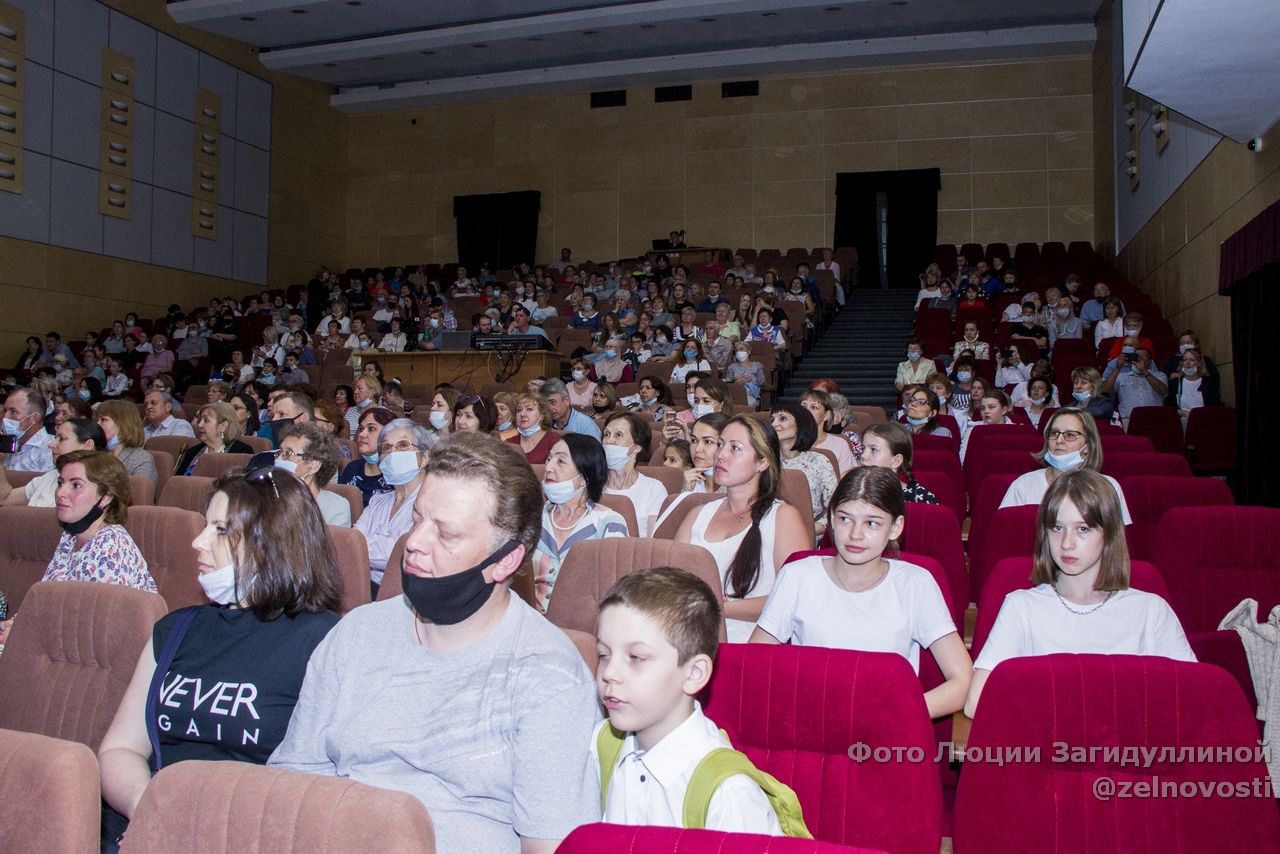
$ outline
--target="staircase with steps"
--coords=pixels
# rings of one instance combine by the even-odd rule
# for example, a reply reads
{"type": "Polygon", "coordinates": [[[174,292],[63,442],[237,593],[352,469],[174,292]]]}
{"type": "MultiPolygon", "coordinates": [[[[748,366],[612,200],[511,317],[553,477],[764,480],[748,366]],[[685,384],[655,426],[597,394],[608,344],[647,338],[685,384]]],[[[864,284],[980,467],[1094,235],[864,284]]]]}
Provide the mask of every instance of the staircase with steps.
{"type": "Polygon", "coordinates": [[[906,347],[913,331],[915,291],[904,289],[868,289],[852,291],[848,303],[798,364],[789,379],[782,399],[796,401],[815,379],[831,378],[837,381],[842,392],[852,405],[880,405],[891,413],[897,408],[894,380],[898,363],[905,359],[906,347]]]}

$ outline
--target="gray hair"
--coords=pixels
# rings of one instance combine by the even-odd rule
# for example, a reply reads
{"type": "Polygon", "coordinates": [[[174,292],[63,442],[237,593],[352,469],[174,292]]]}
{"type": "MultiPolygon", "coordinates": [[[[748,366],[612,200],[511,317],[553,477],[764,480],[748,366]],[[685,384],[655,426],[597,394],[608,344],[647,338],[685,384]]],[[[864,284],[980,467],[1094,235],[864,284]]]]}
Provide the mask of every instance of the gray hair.
{"type": "Polygon", "coordinates": [[[379,433],[378,444],[380,448],[389,433],[398,430],[405,430],[411,433],[414,442],[423,452],[428,451],[436,444],[438,437],[424,426],[408,418],[397,418],[387,423],[379,433]]]}
{"type": "Polygon", "coordinates": [[[852,426],[856,421],[856,416],[852,413],[848,399],[843,394],[837,393],[828,393],[828,402],[832,411],[836,415],[836,420],[847,428],[852,426]]]}
{"type": "Polygon", "coordinates": [[[554,378],[544,381],[540,388],[539,393],[544,399],[554,395],[559,395],[568,396],[568,391],[563,381],[557,378],[554,378]]]}
{"type": "Polygon", "coordinates": [[[175,403],[175,399],[168,391],[152,388],[147,391],[146,397],[153,394],[161,397],[162,403],[171,408],[172,409],[175,403]]]}

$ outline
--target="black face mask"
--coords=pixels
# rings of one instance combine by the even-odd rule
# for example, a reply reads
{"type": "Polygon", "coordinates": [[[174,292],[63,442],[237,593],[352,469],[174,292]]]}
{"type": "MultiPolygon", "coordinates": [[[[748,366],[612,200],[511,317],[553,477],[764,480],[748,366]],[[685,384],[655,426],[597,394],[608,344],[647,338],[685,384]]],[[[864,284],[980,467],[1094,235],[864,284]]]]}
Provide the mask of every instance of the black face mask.
{"type": "Polygon", "coordinates": [[[271,434],[273,445],[278,448],[280,445],[281,435],[286,428],[293,424],[295,419],[288,418],[286,419],[279,419],[268,422],[271,434]]]}
{"type": "Polygon", "coordinates": [[[99,504],[95,503],[93,507],[82,517],[78,520],[73,522],[60,522],[61,526],[65,532],[73,536],[78,536],[88,530],[105,512],[105,508],[99,504]]]}
{"type": "Polygon", "coordinates": [[[495,583],[484,581],[483,570],[504,558],[521,545],[514,539],[509,541],[476,565],[464,571],[443,577],[422,577],[407,573],[401,565],[403,592],[419,616],[435,624],[452,625],[463,621],[476,613],[488,600],[495,583]]]}

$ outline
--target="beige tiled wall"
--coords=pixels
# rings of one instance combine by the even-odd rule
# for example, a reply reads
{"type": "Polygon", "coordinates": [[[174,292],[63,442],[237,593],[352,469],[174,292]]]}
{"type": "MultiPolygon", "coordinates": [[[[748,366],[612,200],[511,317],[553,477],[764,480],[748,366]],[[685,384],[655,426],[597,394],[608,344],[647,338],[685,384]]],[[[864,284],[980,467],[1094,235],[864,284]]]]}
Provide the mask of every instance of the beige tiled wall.
{"type": "Polygon", "coordinates": [[[347,154],[346,263],[359,266],[456,259],[456,231],[451,209],[453,195],[536,189],[543,193],[538,242],[538,260],[550,259],[561,246],[571,246],[578,258],[606,259],[637,253],[673,228],[685,228],[694,244],[784,248],[829,244],[835,219],[836,173],[937,167],[942,170],[938,240],[944,242],[1094,240],[1093,118],[1090,57],[977,65],[946,65],[761,79],[759,98],[721,99],[719,82],[695,84],[691,102],[654,104],[650,87],[631,88],[626,107],[590,110],[586,93],[523,98],[350,117],[347,154]]]}
{"type": "Polygon", "coordinates": [[[1229,297],[1217,295],[1220,244],[1267,207],[1280,199],[1280,125],[1265,136],[1262,151],[1252,154],[1241,144],[1225,138],[1119,254],[1117,264],[1122,273],[1156,299],[1177,330],[1188,327],[1197,330],[1206,353],[1222,367],[1223,394],[1229,404],[1234,400],[1233,359],[1229,297]]]}

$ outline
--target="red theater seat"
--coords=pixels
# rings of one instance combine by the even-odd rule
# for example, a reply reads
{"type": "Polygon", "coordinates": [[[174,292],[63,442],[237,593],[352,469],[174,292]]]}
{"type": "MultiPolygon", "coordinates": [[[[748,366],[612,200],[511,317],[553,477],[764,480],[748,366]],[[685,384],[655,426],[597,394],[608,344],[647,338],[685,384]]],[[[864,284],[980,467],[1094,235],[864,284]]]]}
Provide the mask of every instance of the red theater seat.
{"type": "Polygon", "coordinates": [[[596,823],[579,826],[556,848],[557,854],[598,854],[602,852],[647,852],[671,854],[874,854],[878,849],[855,847],[814,840],[667,827],[624,825],[596,823]]]}
{"type": "Polygon", "coordinates": [[[906,660],[899,655],[783,645],[723,645],[705,698],[706,715],[728,733],[734,745],[760,767],[794,789],[803,808],[807,827],[817,840],[911,854],[937,854],[941,840],[941,793],[938,772],[932,761],[936,748],[919,681],[906,660]],[[849,752],[864,745],[873,752],[878,746],[923,754],[922,761],[853,761],[849,752]]]}
{"type": "Polygon", "coordinates": [[[1218,668],[1150,656],[1060,655],[1014,658],[996,667],[988,681],[966,746],[983,757],[1007,757],[1020,748],[1023,761],[966,761],[957,796],[954,847],[956,854],[1050,851],[1069,852],[1274,851],[1280,834],[1280,815],[1273,797],[1224,796],[1220,787],[1266,780],[1268,770],[1260,760],[1216,762],[1177,761],[1161,750],[1184,748],[1253,753],[1259,742],[1253,711],[1229,675],[1218,668]],[[1122,785],[1132,796],[1138,785],[1186,787],[1189,796],[1118,797],[1122,785]],[[1121,764],[1145,747],[1154,751],[1150,762],[1121,764]],[[1058,760],[1061,744],[1067,747],[1066,761],[1058,760]],[[1101,751],[1119,747],[1112,757],[1101,751]]]}

